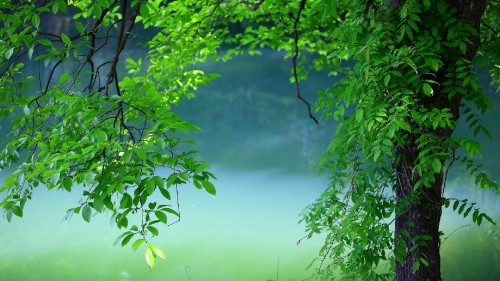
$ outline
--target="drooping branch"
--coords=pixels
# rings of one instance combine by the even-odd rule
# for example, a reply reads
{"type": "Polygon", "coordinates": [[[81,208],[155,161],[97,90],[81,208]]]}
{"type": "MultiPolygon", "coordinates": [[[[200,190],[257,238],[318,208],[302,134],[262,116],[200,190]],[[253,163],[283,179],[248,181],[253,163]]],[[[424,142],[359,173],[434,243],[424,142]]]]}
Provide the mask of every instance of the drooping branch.
{"type": "Polygon", "coordinates": [[[307,106],[309,117],[317,124],[319,124],[318,120],[313,116],[312,112],[311,105],[307,100],[303,98],[301,94],[298,76],[297,71],[297,59],[299,55],[298,36],[299,38],[298,29],[298,25],[300,20],[301,14],[305,7],[306,1],[307,0],[302,0],[300,4],[299,10],[295,19],[293,27],[294,33],[295,52],[293,58],[292,56],[293,70],[294,79],[296,90],[297,95],[296,97],[300,100],[307,106]]]}
{"type": "MultiPolygon", "coordinates": [[[[141,4],[139,1],[134,9],[130,18],[130,23],[127,30],[125,31],[126,20],[122,21],[119,34],[118,41],[111,67],[107,75],[104,93],[107,97],[109,91],[109,87],[111,83],[113,83],[115,77],[116,71],[116,67],[121,53],[124,49],[127,41],[135,24],[135,21],[138,14],[141,4]]],[[[122,18],[125,19],[126,17],[126,11],[127,1],[125,0],[122,6],[122,18]]]]}
{"type": "Polygon", "coordinates": [[[498,33],[494,28],[489,25],[483,20],[481,20],[481,24],[487,28],[496,36],[498,35],[498,33]]]}
{"type": "Polygon", "coordinates": [[[90,77],[88,86],[87,87],[90,94],[91,92],[96,78],[95,76],[94,69],[93,56],[97,50],[95,49],[97,37],[97,32],[106,15],[110,9],[111,8],[116,4],[118,0],[116,0],[109,6],[111,7],[103,9],[100,16],[95,23],[90,34],[90,50],[88,54],[87,53],[86,63],[89,63],[91,69],[90,73],[91,75],[90,77]]]}

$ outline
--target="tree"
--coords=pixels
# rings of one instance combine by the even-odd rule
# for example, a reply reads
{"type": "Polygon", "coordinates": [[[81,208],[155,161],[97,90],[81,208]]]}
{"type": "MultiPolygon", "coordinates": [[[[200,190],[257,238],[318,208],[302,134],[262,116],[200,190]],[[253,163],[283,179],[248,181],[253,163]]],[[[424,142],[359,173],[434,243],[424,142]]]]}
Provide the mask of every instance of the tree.
{"type": "MultiPolygon", "coordinates": [[[[309,237],[321,232],[327,235],[319,256],[318,275],[329,281],[339,269],[344,279],[383,280],[395,276],[396,280],[440,280],[439,226],[442,207],[450,206],[479,225],[484,220],[494,221],[468,201],[442,197],[447,171],[455,161],[463,161],[479,187],[498,189],[498,185],[481,171],[475,158],[480,152],[479,141],[452,135],[462,117],[475,134],[490,134],[481,122],[480,113],[489,109],[489,102],[478,87],[475,64],[488,67],[494,83],[498,83],[498,3],[491,1],[402,0],[378,1],[263,0],[255,1],[136,1],[101,0],[95,1],[62,1],[2,3],[0,102],[1,116],[19,116],[13,123],[11,139],[2,152],[1,169],[16,165],[0,191],[7,191],[1,205],[8,220],[14,215],[19,216],[33,189],[39,185],[71,191],[76,183],[85,186],[82,201],[67,214],[80,213],[87,222],[95,212],[111,211],[118,227],[126,229],[117,241],[125,245],[135,236],[134,249],[158,234],[157,223],[169,223],[167,214],[180,218],[179,208],[151,201],[150,195],[158,189],[169,202],[171,189],[189,181],[215,195],[207,164],[196,160],[191,150],[186,151],[177,132],[188,132],[197,129],[172,113],[170,105],[192,96],[197,87],[214,78],[199,69],[198,63],[209,59],[224,60],[241,53],[259,54],[259,48],[283,49],[292,62],[292,78],[298,99],[305,103],[310,118],[318,123],[310,104],[301,96],[300,83],[314,70],[326,70],[333,75],[342,75],[342,80],[321,92],[315,108],[326,119],[333,117],[339,122],[335,136],[317,168],[328,175],[330,186],[303,214],[309,237]],[[72,15],[67,28],[48,31],[41,22],[50,15],[72,15]],[[124,55],[126,45],[140,43],[148,52],[144,59],[124,55]],[[25,70],[25,63],[37,63],[48,72],[36,78],[25,70]],[[168,167],[173,172],[165,178],[155,174],[157,167],[168,167]],[[139,215],[140,223],[129,226],[128,217],[139,215]],[[390,265],[388,271],[382,268],[383,263],[390,265]],[[147,33],[151,39],[140,38],[147,33]]],[[[151,268],[162,251],[148,243],[146,257],[151,268]]]]}

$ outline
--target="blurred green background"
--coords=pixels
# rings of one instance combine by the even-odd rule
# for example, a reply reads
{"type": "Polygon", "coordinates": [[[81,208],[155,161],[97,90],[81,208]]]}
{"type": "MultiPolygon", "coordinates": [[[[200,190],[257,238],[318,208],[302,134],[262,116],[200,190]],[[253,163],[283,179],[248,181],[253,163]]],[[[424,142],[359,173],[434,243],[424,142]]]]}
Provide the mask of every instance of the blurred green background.
{"type": "MultiPolygon", "coordinates": [[[[76,215],[71,221],[62,221],[66,210],[76,205],[81,191],[70,194],[60,191],[39,190],[27,205],[22,219],[15,219],[10,224],[4,219],[0,219],[0,281],[71,280],[119,281],[132,280],[187,280],[191,281],[252,280],[309,280],[313,270],[305,270],[322,245],[321,236],[295,243],[306,234],[298,223],[300,212],[318,196],[327,185],[325,180],[315,175],[311,168],[332,136],[335,124],[326,122],[316,125],[308,118],[305,105],[295,98],[295,87],[290,83],[291,61],[283,59],[283,54],[265,51],[261,57],[242,56],[226,63],[206,63],[203,67],[208,72],[220,73],[221,77],[199,91],[196,98],[184,101],[173,109],[186,119],[201,127],[202,131],[191,137],[200,153],[199,157],[211,164],[210,170],[218,177],[216,197],[190,186],[182,186],[179,191],[182,219],[180,223],[160,229],[160,237],[151,242],[163,249],[168,257],[166,261],[159,260],[153,271],[149,270],[144,258],[144,248],[132,253],[129,247],[112,246],[120,232],[109,223],[110,215],[95,216],[89,225],[76,215]]],[[[442,222],[446,240],[442,246],[442,268],[444,280],[500,280],[500,250],[499,227],[485,224],[478,229],[469,218],[465,220],[445,209],[442,222]]],[[[456,165],[448,180],[446,195],[478,201],[481,208],[498,221],[500,217],[499,198],[491,191],[477,189],[462,168],[456,165]]],[[[500,180],[500,141],[499,116],[489,112],[484,118],[495,140],[482,139],[484,143],[483,161],[489,174],[496,180],[500,180]]],[[[329,86],[336,79],[317,72],[301,85],[303,95],[313,103],[316,91],[329,86]]],[[[500,110],[500,97],[493,92],[484,74],[482,85],[488,90],[496,111],[500,110]]],[[[7,133],[6,123],[2,122],[2,137],[7,133]]],[[[0,181],[6,176],[4,171],[0,176],[0,181]]]]}

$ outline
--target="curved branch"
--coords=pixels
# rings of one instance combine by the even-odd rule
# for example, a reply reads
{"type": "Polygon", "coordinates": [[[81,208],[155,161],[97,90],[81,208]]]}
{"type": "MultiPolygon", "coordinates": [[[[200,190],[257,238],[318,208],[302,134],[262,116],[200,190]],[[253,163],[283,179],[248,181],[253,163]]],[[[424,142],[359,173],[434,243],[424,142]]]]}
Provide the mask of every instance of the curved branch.
{"type": "Polygon", "coordinates": [[[300,20],[300,18],[301,14],[305,7],[306,0],[302,0],[300,4],[299,10],[296,18],[295,19],[293,27],[294,32],[295,52],[293,57],[292,58],[293,68],[293,72],[296,90],[297,95],[296,97],[300,100],[307,106],[309,117],[317,124],[319,124],[318,120],[313,116],[311,106],[309,102],[301,96],[301,94],[298,76],[297,71],[297,63],[296,61],[299,55],[298,36],[298,31],[297,27],[300,20]]]}
{"type": "Polygon", "coordinates": [[[497,31],[492,27],[489,25],[483,20],[481,20],[481,24],[490,30],[495,36],[498,35],[497,31]]]}
{"type": "MultiPolygon", "coordinates": [[[[116,67],[120,56],[125,47],[127,41],[135,24],[135,21],[142,3],[138,2],[134,9],[130,18],[130,23],[127,30],[125,30],[126,21],[122,21],[122,24],[120,28],[120,33],[118,39],[118,43],[113,60],[111,67],[107,75],[104,93],[104,95],[108,96],[109,89],[109,85],[114,81],[116,74],[116,67]]],[[[122,8],[122,17],[126,19],[126,12],[127,0],[124,1],[122,8]]],[[[119,95],[121,93],[116,93],[119,95]]]]}

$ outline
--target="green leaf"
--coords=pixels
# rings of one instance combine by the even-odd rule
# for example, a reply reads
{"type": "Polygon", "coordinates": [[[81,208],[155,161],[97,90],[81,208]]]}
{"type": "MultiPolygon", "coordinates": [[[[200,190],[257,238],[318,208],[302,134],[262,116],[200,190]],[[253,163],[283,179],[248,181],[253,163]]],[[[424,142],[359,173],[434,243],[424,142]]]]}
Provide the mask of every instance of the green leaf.
{"type": "Polygon", "coordinates": [[[59,84],[63,84],[65,82],[69,79],[69,73],[66,72],[62,74],[61,75],[59,78],[59,84]]]}
{"type": "Polygon", "coordinates": [[[13,55],[14,51],[14,48],[10,48],[10,49],[6,51],[4,55],[7,60],[11,58],[10,57],[13,55]]]}
{"type": "Polygon", "coordinates": [[[12,209],[12,213],[17,216],[20,217],[24,216],[23,215],[23,208],[21,206],[15,205],[12,209]]]}
{"type": "Polygon", "coordinates": [[[62,182],[62,185],[65,190],[70,191],[71,191],[71,189],[73,182],[70,178],[64,178],[62,182]]]}
{"type": "Polygon", "coordinates": [[[420,236],[421,239],[425,241],[428,241],[432,240],[432,237],[428,235],[424,235],[420,236]]]}
{"type": "Polygon", "coordinates": [[[153,194],[154,190],[155,190],[156,186],[155,180],[153,178],[149,178],[147,179],[146,180],[146,184],[145,182],[146,187],[146,191],[149,195],[153,194]]]}
{"type": "Polygon", "coordinates": [[[94,179],[95,176],[93,172],[89,171],[83,174],[83,176],[84,182],[88,184],[92,184],[94,180],[94,179]]]}
{"type": "Polygon", "coordinates": [[[437,3],[437,8],[439,12],[439,13],[444,15],[446,12],[446,5],[440,0],[438,0],[437,3]]]}
{"type": "Polygon", "coordinates": [[[466,42],[461,41],[459,44],[459,49],[461,53],[465,55],[466,53],[467,47],[465,43],[466,42]]]}
{"type": "Polygon", "coordinates": [[[418,25],[415,23],[416,22],[412,20],[408,20],[407,23],[411,28],[417,32],[419,31],[418,25]]]}
{"type": "Polygon", "coordinates": [[[171,198],[170,194],[167,189],[163,188],[159,188],[160,192],[163,196],[165,198],[168,200],[171,200],[171,198]]]}
{"type": "Polygon", "coordinates": [[[431,4],[430,1],[431,0],[423,0],[423,3],[425,8],[429,8],[431,4]]]}
{"type": "Polygon", "coordinates": [[[135,149],[137,150],[135,151],[139,157],[140,158],[144,161],[147,159],[147,155],[145,151],[141,148],[137,148],[139,149],[135,149]]]}
{"type": "Polygon", "coordinates": [[[28,51],[28,57],[31,61],[33,53],[34,52],[34,48],[29,48],[28,51]]]}
{"type": "Polygon", "coordinates": [[[438,61],[434,60],[435,59],[430,59],[430,64],[433,71],[437,71],[439,68],[439,66],[438,61]]]}
{"type": "Polygon", "coordinates": [[[59,6],[59,3],[58,2],[54,2],[52,6],[52,10],[53,14],[57,14],[59,6]]]}
{"type": "Polygon", "coordinates": [[[33,26],[36,28],[38,28],[40,23],[40,17],[37,13],[33,13],[32,18],[31,18],[33,26]]]}
{"type": "Polygon", "coordinates": [[[465,78],[462,84],[463,87],[466,87],[470,81],[470,76],[469,76],[465,77],[465,78]]]}
{"type": "Polygon", "coordinates": [[[131,246],[132,250],[135,251],[139,248],[137,247],[139,247],[146,241],[143,239],[139,239],[135,241],[131,246]]]}
{"type": "Polygon", "coordinates": [[[123,194],[125,192],[123,184],[124,183],[118,182],[116,184],[115,182],[114,188],[118,193],[123,194]]]}
{"type": "Polygon", "coordinates": [[[133,237],[135,234],[133,233],[131,233],[126,236],[124,238],[121,243],[122,246],[124,246],[129,243],[129,242],[133,237]]]}
{"type": "Polygon", "coordinates": [[[63,1],[58,1],[59,5],[59,10],[64,13],[66,12],[67,8],[66,0],[61,0],[63,1]]]}
{"type": "Polygon", "coordinates": [[[122,215],[119,221],[120,222],[116,224],[122,227],[127,227],[128,225],[128,220],[126,216],[124,215],[122,215]]]}
{"type": "Polygon", "coordinates": [[[428,96],[431,96],[433,94],[433,90],[431,86],[427,83],[424,83],[423,88],[424,94],[428,96]]]}
{"type": "Polygon", "coordinates": [[[120,208],[122,209],[126,209],[131,207],[132,205],[132,197],[127,193],[125,193],[122,198],[120,202],[120,208]]]}
{"type": "Polygon", "coordinates": [[[414,272],[415,274],[416,270],[417,272],[420,266],[420,261],[418,260],[416,260],[413,265],[412,268],[413,274],[414,272]]]}
{"type": "Polygon", "coordinates": [[[387,74],[384,78],[384,84],[387,88],[391,77],[390,74],[387,74]]]}
{"type": "Polygon", "coordinates": [[[120,235],[115,239],[114,246],[116,246],[123,238],[124,237],[130,234],[131,232],[129,231],[127,231],[125,232],[120,235]]]}
{"type": "Polygon", "coordinates": [[[405,19],[407,16],[408,8],[407,6],[409,5],[404,4],[406,5],[403,5],[400,11],[400,15],[402,19],[405,19]]]}
{"type": "Polygon", "coordinates": [[[358,108],[356,109],[355,118],[356,122],[360,122],[362,120],[363,116],[364,113],[362,108],[358,108]]]}
{"type": "Polygon", "coordinates": [[[465,212],[463,216],[464,218],[468,216],[471,211],[473,207],[474,206],[470,206],[465,212]]]}
{"type": "Polygon", "coordinates": [[[179,217],[179,213],[176,211],[170,208],[164,208],[161,210],[168,212],[177,216],[178,217],[179,217]]]}
{"type": "Polygon", "coordinates": [[[200,181],[203,187],[208,193],[212,195],[216,195],[216,190],[214,186],[211,182],[205,180],[201,180],[203,181],[200,181]]]}
{"type": "Polygon", "coordinates": [[[107,134],[103,131],[97,131],[94,136],[95,136],[96,139],[100,142],[104,142],[108,140],[108,138],[107,134]]]}
{"type": "Polygon", "coordinates": [[[183,172],[184,173],[180,173],[178,174],[178,178],[179,178],[184,182],[188,182],[190,179],[189,175],[187,173],[183,172]]]}
{"type": "Polygon", "coordinates": [[[110,210],[114,210],[115,208],[110,196],[106,196],[103,200],[103,204],[110,210]]]}
{"type": "Polygon", "coordinates": [[[93,204],[94,205],[92,205],[94,209],[98,212],[102,212],[102,211],[104,207],[104,202],[102,198],[98,197],[94,199],[93,204]]]}
{"type": "Polygon", "coordinates": [[[483,213],[482,216],[483,216],[487,219],[485,220],[488,220],[491,224],[496,225],[496,222],[489,216],[483,213]]]}
{"type": "Polygon", "coordinates": [[[146,261],[151,270],[154,266],[156,261],[156,257],[152,250],[150,246],[148,245],[147,249],[146,247],[146,251],[145,255],[146,261]]]}
{"type": "Polygon", "coordinates": [[[435,173],[439,173],[441,172],[441,168],[442,166],[441,162],[438,158],[434,158],[432,164],[433,169],[435,173]]]}
{"type": "Polygon", "coordinates": [[[155,215],[158,219],[159,220],[163,223],[166,224],[167,222],[167,215],[164,213],[160,211],[157,211],[156,210],[155,215]]]}
{"type": "Polygon", "coordinates": [[[39,44],[47,46],[52,47],[52,45],[53,45],[51,41],[47,39],[37,39],[37,41],[39,44]]]}
{"type": "Polygon", "coordinates": [[[96,4],[93,7],[93,11],[92,11],[95,18],[99,18],[100,17],[102,13],[102,9],[100,5],[96,4]]]}
{"type": "Polygon", "coordinates": [[[30,110],[28,106],[24,106],[23,108],[23,112],[26,116],[30,116],[30,110]]]}
{"type": "Polygon", "coordinates": [[[76,26],[77,31],[80,33],[84,33],[84,27],[82,23],[81,22],[77,22],[75,28],[76,26]]]}
{"type": "Polygon", "coordinates": [[[7,220],[10,223],[12,219],[13,213],[11,209],[8,209],[4,211],[4,216],[7,220]]]}
{"type": "Polygon", "coordinates": [[[392,139],[394,136],[396,128],[395,126],[391,126],[388,131],[388,134],[387,135],[389,139],[392,139]]]}
{"type": "Polygon", "coordinates": [[[149,15],[149,8],[146,4],[142,4],[140,8],[140,13],[143,18],[147,18],[149,15]]]}
{"type": "Polygon", "coordinates": [[[480,212],[479,214],[479,209],[475,209],[474,213],[473,211],[473,215],[472,219],[474,223],[476,223],[478,219],[480,212]]]}
{"type": "Polygon", "coordinates": [[[209,164],[207,163],[202,163],[198,165],[195,170],[194,174],[196,175],[205,170],[209,167],[209,164]]]}
{"type": "Polygon", "coordinates": [[[163,188],[165,184],[164,179],[162,177],[158,176],[154,176],[153,178],[155,185],[159,188],[163,188]]]}
{"type": "Polygon", "coordinates": [[[63,34],[61,34],[61,40],[67,45],[72,45],[72,41],[71,40],[67,35],[63,34]]]}
{"type": "Polygon", "coordinates": [[[107,0],[97,0],[97,3],[103,7],[108,8],[110,7],[110,5],[107,0]]]}
{"type": "Polygon", "coordinates": [[[166,256],[164,252],[158,247],[152,244],[149,244],[148,247],[150,247],[152,251],[155,255],[155,256],[159,256],[161,258],[165,260],[166,258],[166,256]]]}
{"type": "Polygon", "coordinates": [[[133,154],[133,151],[131,150],[127,150],[127,152],[126,150],[122,156],[122,159],[123,163],[127,163],[130,162],[131,158],[133,154]]]}
{"type": "Polygon", "coordinates": [[[379,157],[381,153],[381,150],[380,149],[376,149],[374,152],[374,154],[373,158],[375,162],[376,162],[379,157]]]}
{"type": "Polygon", "coordinates": [[[158,229],[153,226],[148,226],[147,228],[151,233],[152,234],[155,236],[158,236],[159,232],[158,229]]]}
{"type": "Polygon", "coordinates": [[[91,207],[87,204],[85,204],[82,209],[82,215],[83,219],[87,222],[90,222],[91,216],[92,216],[92,212],[91,207]]]}

